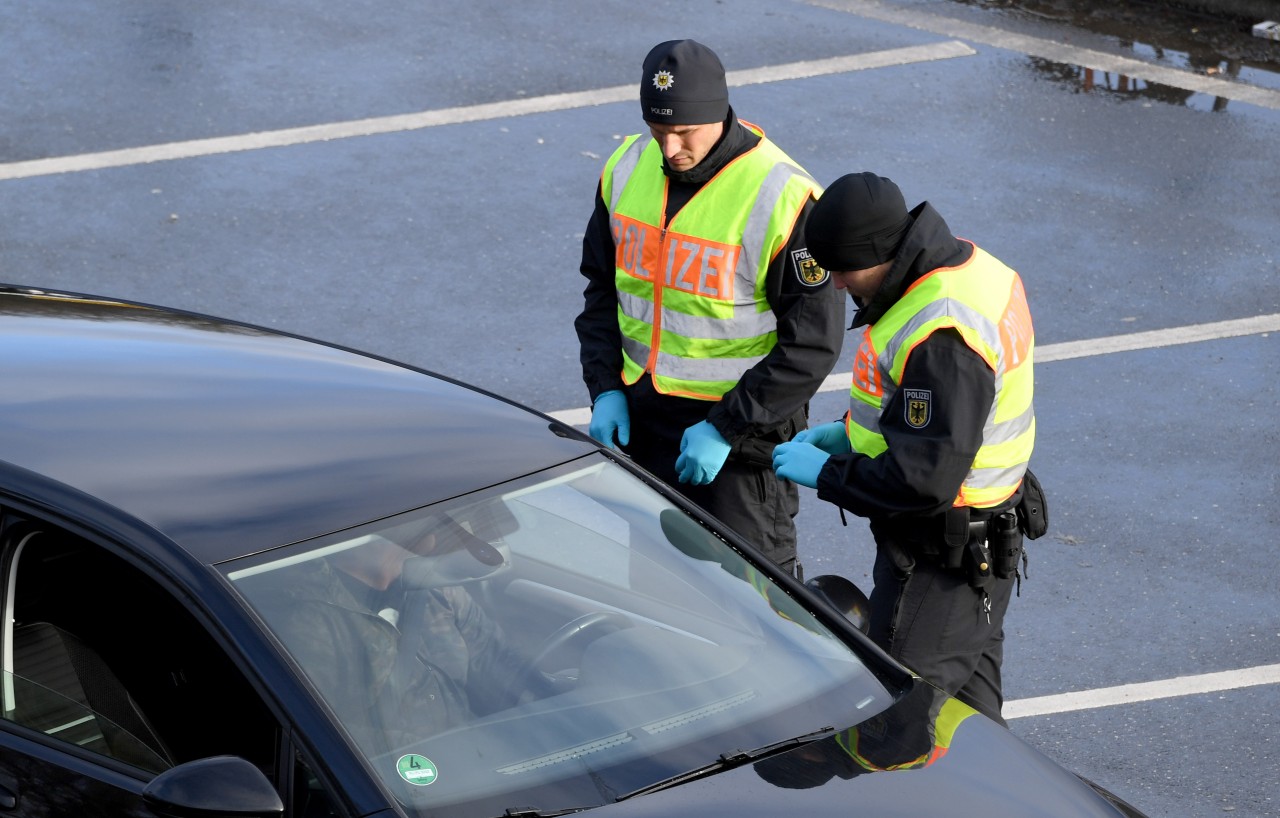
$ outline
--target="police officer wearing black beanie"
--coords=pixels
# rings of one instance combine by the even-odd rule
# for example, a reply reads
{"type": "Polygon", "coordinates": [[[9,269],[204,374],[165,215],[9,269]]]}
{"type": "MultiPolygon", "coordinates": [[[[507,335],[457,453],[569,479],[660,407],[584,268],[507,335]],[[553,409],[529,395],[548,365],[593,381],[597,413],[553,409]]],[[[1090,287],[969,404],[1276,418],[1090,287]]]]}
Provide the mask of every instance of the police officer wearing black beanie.
{"type": "Polygon", "coordinates": [[[817,489],[818,497],[868,519],[877,547],[870,611],[870,635],[881,647],[932,683],[1001,723],[1003,619],[1017,575],[1025,525],[1018,509],[1035,482],[1027,467],[1034,441],[1032,390],[1033,331],[1020,276],[971,242],[957,238],[928,201],[908,211],[898,186],[874,173],[848,174],[829,185],[805,226],[810,251],[858,307],[851,329],[858,330],[849,410],[844,419],[809,429],[773,452],[778,476],[817,489]]]}
{"type": "Polygon", "coordinates": [[[807,426],[807,404],[838,359],[843,334],[844,304],[828,276],[813,260],[804,241],[804,225],[821,188],[756,126],[738,119],[730,106],[724,68],[714,51],[693,40],[673,40],[656,45],[641,62],[639,108],[649,133],[627,137],[604,166],[583,243],[584,308],[575,321],[584,378],[593,406],[590,434],[605,445],[618,448],[722,520],[787,571],[797,571],[794,518],[800,502],[794,484],[777,480],[771,469],[771,449],[807,426]]]}

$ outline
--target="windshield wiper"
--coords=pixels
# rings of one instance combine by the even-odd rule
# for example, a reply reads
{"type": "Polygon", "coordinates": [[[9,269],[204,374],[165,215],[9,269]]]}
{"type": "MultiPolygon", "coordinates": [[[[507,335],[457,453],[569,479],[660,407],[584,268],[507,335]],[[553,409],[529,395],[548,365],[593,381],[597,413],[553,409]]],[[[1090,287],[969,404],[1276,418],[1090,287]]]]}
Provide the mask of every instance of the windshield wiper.
{"type": "Polygon", "coordinates": [[[593,807],[577,807],[554,810],[545,810],[529,807],[522,808],[508,808],[500,818],[554,818],[591,809],[593,807]]]}
{"type": "Polygon", "coordinates": [[[747,764],[778,753],[830,737],[836,732],[834,727],[825,727],[816,731],[763,746],[750,751],[737,750],[732,752],[721,754],[717,760],[707,765],[681,773],[619,796],[614,800],[618,802],[638,796],[658,791],[747,764]]]}

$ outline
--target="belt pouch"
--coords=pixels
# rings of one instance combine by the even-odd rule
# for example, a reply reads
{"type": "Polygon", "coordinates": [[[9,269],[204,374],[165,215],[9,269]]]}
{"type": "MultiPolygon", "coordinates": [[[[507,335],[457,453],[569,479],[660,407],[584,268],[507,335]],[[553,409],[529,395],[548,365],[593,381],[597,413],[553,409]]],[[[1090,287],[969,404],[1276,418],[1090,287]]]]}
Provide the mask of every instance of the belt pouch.
{"type": "Polygon", "coordinates": [[[969,524],[970,508],[966,507],[952,507],[944,514],[944,532],[943,537],[946,548],[940,558],[944,566],[950,568],[958,568],[962,566],[965,550],[970,538],[970,528],[969,524]]]}

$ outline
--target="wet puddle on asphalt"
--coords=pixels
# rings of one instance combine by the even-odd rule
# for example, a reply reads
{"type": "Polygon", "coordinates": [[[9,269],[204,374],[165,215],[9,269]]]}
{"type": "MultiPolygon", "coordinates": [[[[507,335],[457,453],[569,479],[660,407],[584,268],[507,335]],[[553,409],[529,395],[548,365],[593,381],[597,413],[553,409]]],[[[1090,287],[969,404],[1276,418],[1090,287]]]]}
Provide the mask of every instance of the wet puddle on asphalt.
{"type": "MultiPolygon", "coordinates": [[[[1144,62],[1215,78],[1280,91],[1280,42],[1255,36],[1251,28],[1262,20],[1197,13],[1156,3],[1107,0],[952,0],[960,4],[1003,13],[1029,22],[1066,24],[1102,37],[1119,53],[1144,62]]],[[[1117,98],[1149,100],[1209,111],[1225,111],[1231,103],[1228,99],[1156,83],[1118,73],[1030,57],[1032,67],[1054,81],[1071,85],[1080,92],[1111,95],[1117,98]]],[[[1280,4],[1276,4],[1273,19],[1280,17],[1280,4]]]]}

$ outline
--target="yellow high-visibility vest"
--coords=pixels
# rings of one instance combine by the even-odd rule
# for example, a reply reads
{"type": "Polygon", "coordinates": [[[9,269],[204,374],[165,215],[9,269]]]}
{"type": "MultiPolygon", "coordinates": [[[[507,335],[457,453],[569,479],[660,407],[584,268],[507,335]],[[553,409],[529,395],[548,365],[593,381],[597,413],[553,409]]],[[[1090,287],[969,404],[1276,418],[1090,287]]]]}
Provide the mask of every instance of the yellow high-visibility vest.
{"type": "MultiPolygon", "coordinates": [[[[1015,272],[976,246],[970,259],[960,266],[935,270],[922,277],[873,325],[865,326],[854,358],[850,410],[846,416],[847,433],[854,451],[874,457],[888,448],[879,426],[883,409],[897,391],[911,351],[937,329],[953,328],[995,373],[995,400],[983,429],[982,444],[953,504],[980,508],[996,506],[1017,492],[1034,446],[1033,373],[1034,332],[1022,282],[1015,272]]],[[[908,425],[928,424],[931,396],[906,394],[908,425]]]]}
{"type": "Polygon", "coordinates": [[[806,201],[820,192],[818,184],[753,125],[742,123],[763,137],[754,148],[734,159],[700,189],[668,224],[664,223],[667,191],[660,146],[648,135],[629,136],[607,162],[601,176],[601,194],[610,214],[615,250],[615,275],[623,355],[622,379],[631,385],[650,372],[658,392],[717,401],[777,344],[776,320],[766,297],[765,280],[770,263],[785,246],[806,201]]]}

